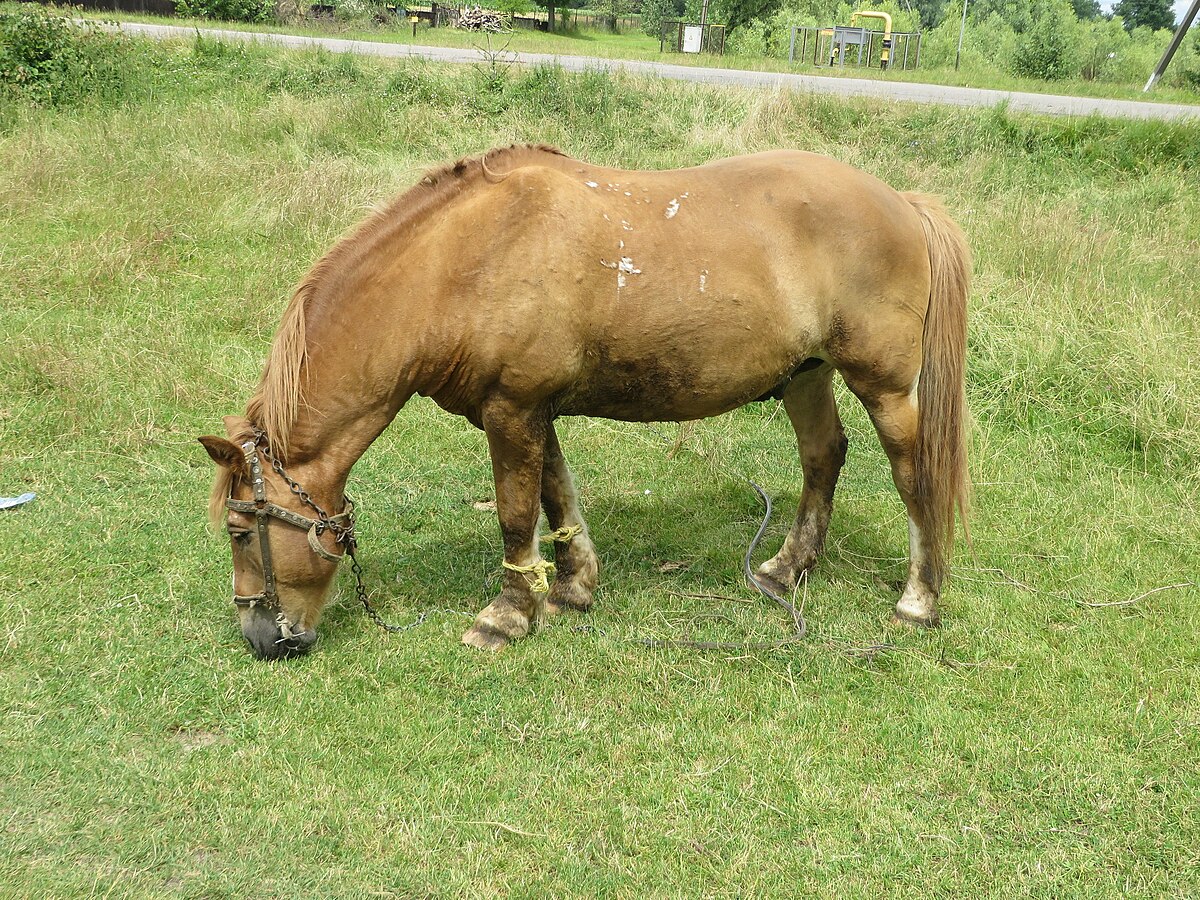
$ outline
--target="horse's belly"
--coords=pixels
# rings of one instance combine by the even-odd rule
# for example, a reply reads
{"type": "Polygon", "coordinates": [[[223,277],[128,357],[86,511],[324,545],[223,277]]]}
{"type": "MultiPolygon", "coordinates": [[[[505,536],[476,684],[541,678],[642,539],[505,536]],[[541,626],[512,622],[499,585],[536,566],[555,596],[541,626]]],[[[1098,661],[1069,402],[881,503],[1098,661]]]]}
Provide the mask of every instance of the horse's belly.
{"type": "Polygon", "coordinates": [[[765,396],[788,381],[808,355],[802,348],[762,358],[761,353],[732,350],[700,357],[690,353],[667,354],[621,355],[603,346],[593,353],[586,375],[559,399],[556,412],[565,415],[589,415],[626,421],[677,421],[706,418],[730,411],[765,396]]]}

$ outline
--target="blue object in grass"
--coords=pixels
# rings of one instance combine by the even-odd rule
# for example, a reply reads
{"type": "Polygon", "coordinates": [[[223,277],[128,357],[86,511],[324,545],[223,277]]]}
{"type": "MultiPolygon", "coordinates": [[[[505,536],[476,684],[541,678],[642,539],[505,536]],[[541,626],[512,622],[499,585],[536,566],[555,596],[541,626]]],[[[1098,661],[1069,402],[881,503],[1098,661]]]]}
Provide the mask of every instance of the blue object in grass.
{"type": "Polygon", "coordinates": [[[32,492],[28,492],[16,497],[0,497],[0,509],[6,509],[20,506],[29,502],[36,498],[36,494],[32,492]]]}

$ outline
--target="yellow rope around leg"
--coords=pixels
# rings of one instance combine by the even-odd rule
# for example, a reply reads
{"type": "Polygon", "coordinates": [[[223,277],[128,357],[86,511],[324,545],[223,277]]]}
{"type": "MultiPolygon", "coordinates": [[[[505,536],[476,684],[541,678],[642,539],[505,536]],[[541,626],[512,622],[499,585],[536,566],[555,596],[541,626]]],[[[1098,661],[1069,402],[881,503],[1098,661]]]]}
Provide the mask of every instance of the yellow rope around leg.
{"type": "Polygon", "coordinates": [[[568,543],[575,537],[583,533],[583,527],[577,524],[575,525],[563,526],[541,537],[541,541],[545,542],[548,541],[560,543],[568,543]]]}
{"type": "Polygon", "coordinates": [[[547,575],[555,573],[555,565],[545,560],[540,560],[528,566],[521,566],[510,563],[506,560],[501,563],[504,569],[528,576],[533,575],[534,579],[530,583],[530,589],[537,593],[547,593],[550,589],[547,575]]]}

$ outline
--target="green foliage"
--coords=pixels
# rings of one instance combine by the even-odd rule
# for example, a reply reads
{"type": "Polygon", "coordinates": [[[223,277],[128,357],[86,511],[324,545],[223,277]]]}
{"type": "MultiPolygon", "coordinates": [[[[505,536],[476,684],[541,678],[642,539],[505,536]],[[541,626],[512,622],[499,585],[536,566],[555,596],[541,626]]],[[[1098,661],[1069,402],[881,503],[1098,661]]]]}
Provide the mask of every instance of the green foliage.
{"type": "MultiPolygon", "coordinates": [[[[756,19],[769,18],[779,7],[784,0],[724,0],[720,5],[722,14],[720,20],[727,24],[729,28],[734,30],[747,24],[756,19]]],[[[710,21],[714,21],[714,16],[710,12],[710,21]]]]}
{"type": "MultiPolygon", "coordinates": [[[[1035,17],[1035,8],[1040,0],[968,0],[968,22],[978,23],[991,20],[995,17],[1003,21],[1016,33],[1021,34],[1032,28],[1035,17]]],[[[955,3],[953,15],[948,9],[946,19],[961,17],[962,9],[961,3],[955,3]]]]}
{"type": "Polygon", "coordinates": [[[919,13],[922,31],[934,28],[943,18],[947,4],[947,0],[918,0],[916,6],[919,13]]]}
{"type": "Polygon", "coordinates": [[[1076,42],[1078,22],[1069,3],[1064,0],[1036,0],[1031,27],[1017,39],[1011,65],[1013,73],[1019,76],[1051,81],[1064,79],[1077,74],[1079,63],[1079,48],[1076,42]]]}
{"type": "Polygon", "coordinates": [[[1200,26],[1194,26],[1190,31],[1190,39],[1185,39],[1175,62],[1175,70],[1178,75],[1180,82],[1196,90],[1200,90],[1200,26]]]}
{"type": "Polygon", "coordinates": [[[0,92],[45,105],[64,105],[84,100],[103,101],[123,96],[128,79],[138,67],[130,42],[87,21],[78,22],[29,3],[15,12],[0,12],[0,92]]]}
{"type": "Polygon", "coordinates": [[[632,0],[600,0],[591,7],[598,14],[609,19],[611,23],[611,30],[616,31],[618,18],[629,13],[632,7],[632,0]]]}
{"type": "Polygon", "coordinates": [[[273,16],[275,5],[274,0],[176,0],[176,8],[179,15],[187,17],[230,21],[261,22],[267,21],[273,16]]]}
{"type": "Polygon", "coordinates": [[[501,13],[510,18],[514,16],[523,14],[530,11],[534,7],[533,0],[489,0],[487,7],[501,13]]]}
{"type": "MultiPolygon", "coordinates": [[[[983,74],[1006,69],[1014,51],[1017,35],[1011,25],[993,10],[984,21],[970,22],[963,36],[960,65],[960,71],[983,74]]],[[[960,2],[947,6],[947,15],[938,27],[924,35],[921,60],[922,69],[954,67],[958,44],[962,6],[960,2]]]]}
{"type": "Polygon", "coordinates": [[[1122,18],[1128,31],[1138,27],[1147,27],[1153,30],[1166,29],[1173,29],[1175,21],[1171,0],[1118,0],[1112,11],[1114,15],[1122,18]]]}
{"type": "Polygon", "coordinates": [[[647,34],[655,38],[659,38],[661,34],[662,22],[669,20],[678,19],[685,9],[682,0],[643,0],[641,7],[641,28],[647,34]]]}

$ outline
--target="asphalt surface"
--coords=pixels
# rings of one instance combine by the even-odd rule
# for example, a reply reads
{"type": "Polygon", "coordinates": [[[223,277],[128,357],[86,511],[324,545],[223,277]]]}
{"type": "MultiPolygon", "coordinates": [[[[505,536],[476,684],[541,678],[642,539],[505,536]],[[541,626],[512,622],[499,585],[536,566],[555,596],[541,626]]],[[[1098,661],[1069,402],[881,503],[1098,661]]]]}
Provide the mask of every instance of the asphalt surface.
{"type": "MultiPolygon", "coordinates": [[[[992,107],[1005,102],[1011,110],[1059,116],[1088,116],[1096,113],[1104,117],[1167,120],[1200,119],[1200,106],[1079,97],[889,81],[764,72],[674,65],[658,62],[533,53],[505,53],[505,60],[524,65],[556,65],[568,71],[618,71],[707,84],[779,89],[844,96],[867,97],[916,103],[992,107]]],[[[127,33],[159,39],[192,38],[198,33],[214,39],[270,44],[294,49],[320,47],[332,53],[350,53],[391,58],[414,57],[449,63],[481,63],[489,59],[481,50],[384,43],[289,35],[121,22],[120,29],[127,33]]]]}

